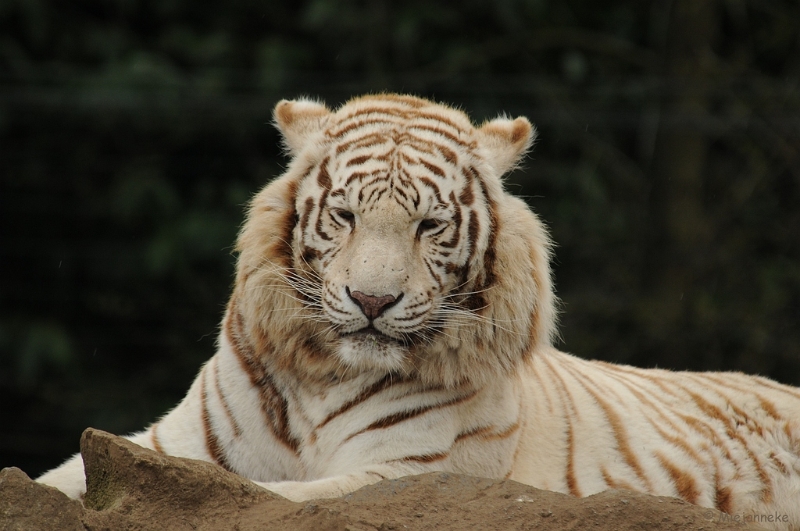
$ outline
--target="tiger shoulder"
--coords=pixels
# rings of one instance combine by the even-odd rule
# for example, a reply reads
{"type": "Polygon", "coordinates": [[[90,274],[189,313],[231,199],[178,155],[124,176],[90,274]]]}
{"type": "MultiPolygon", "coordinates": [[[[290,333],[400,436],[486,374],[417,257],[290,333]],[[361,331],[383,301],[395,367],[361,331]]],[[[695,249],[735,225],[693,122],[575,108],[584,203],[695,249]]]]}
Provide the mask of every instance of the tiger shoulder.
{"type": "MultiPolygon", "coordinates": [[[[203,366],[183,401],[144,431],[128,436],[136,443],[165,454],[211,461],[293,501],[339,496],[384,479],[438,470],[514,480],[537,487],[584,497],[611,488],[622,488],[681,499],[736,515],[779,514],[785,516],[774,529],[800,529],[800,390],[768,379],[736,373],[697,373],[642,369],[580,359],[553,349],[556,315],[550,267],[551,243],[544,225],[525,203],[506,192],[501,179],[529,149],[537,132],[526,118],[497,118],[476,127],[460,110],[412,96],[380,94],[355,98],[334,110],[310,99],[278,102],[273,115],[291,160],[287,170],[254,196],[237,241],[236,280],[220,329],[217,353],[203,366]]],[[[86,491],[83,467],[79,454],[37,480],[78,498],[86,491]]]]}

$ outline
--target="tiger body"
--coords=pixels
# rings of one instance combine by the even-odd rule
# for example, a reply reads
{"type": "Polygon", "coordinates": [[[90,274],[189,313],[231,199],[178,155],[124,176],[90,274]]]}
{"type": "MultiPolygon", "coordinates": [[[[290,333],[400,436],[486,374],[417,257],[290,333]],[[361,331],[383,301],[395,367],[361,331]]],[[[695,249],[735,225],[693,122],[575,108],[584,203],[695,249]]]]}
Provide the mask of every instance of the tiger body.
{"type": "MultiPolygon", "coordinates": [[[[509,478],[540,488],[583,496],[616,487],[681,498],[733,514],[782,514],[789,519],[775,528],[800,530],[800,390],[762,378],[733,373],[688,373],[641,369],[582,360],[554,349],[555,303],[549,269],[550,242],[542,224],[523,202],[505,193],[500,179],[528,149],[535,133],[527,120],[499,118],[476,129],[462,112],[417,98],[384,94],[354,99],[334,112],[313,101],[280,102],[274,115],[293,159],[286,172],[256,195],[239,238],[236,284],[221,326],[218,351],[203,367],[182,403],[148,429],[129,438],[162,453],[212,461],[288,498],[298,500],[338,496],[379,480],[432,471],[448,471],[494,478],[509,478]]],[[[38,479],[78,498],[85,490],[80,455],[38,479]]]]}

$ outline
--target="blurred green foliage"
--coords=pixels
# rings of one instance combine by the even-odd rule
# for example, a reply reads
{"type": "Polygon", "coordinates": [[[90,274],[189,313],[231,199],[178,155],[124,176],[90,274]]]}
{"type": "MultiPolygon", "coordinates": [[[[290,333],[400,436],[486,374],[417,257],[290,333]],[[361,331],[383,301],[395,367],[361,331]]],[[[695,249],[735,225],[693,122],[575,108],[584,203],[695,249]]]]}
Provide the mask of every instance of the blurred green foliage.
{"type": "Polygon", "coordinates": [[[649,1],[513,0],[459,2],[318,0],[304,2],[237,0],[204,4],[179,0],[0,0],[0,217],[2,229],[0,307],[0,466],[16,465],[35,475],[76,451],[79,434],[88,425],[123,434],[146,425],[181,399],[201,363],[213,354],[217,327],[232,280],[232,245],[249,197],[285,166],[271,121],[271,108],[279,99],[311,94],[336,105],[359,93],[383,90],[410,92],[459,105],[478,122],[503,112],[526,115],[539,126],[540,139],[531,158],[507,179],[509,190],[525,197],[550,227],[557,245],[554,269],[563,306],[560,347],[583,356],[639,365],[698,370],[744,370],[800,385],[800,32],[800,3],[788,0],[653,0],[649,1]]]}

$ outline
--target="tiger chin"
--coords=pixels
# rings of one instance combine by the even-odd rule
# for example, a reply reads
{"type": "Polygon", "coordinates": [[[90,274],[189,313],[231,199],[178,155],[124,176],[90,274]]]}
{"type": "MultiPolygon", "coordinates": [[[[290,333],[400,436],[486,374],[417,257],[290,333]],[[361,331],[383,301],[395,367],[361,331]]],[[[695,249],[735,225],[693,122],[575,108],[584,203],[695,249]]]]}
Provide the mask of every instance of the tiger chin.
{"type": "MultiPolygon", "coordinates": [[[[775,529],[800,529],[800,390],[767,379],[735,373],[695,373],[640,369],[580,359],[553,349],[556,309],[549,265],[551,244],[543,224],[523,202],[505,192],[501,179],[530,148],[536,132],[526,118],[499,118],[475,127],[463,112],[419,98],[385,93],[353,99],[334,111],[313,100],[281,101],[273,114],[292,162],[285,173],[255,195],[237,242],[236,282],[222,322],[217,352],[202,368],[184,400],[146,430],[128,438],[160,453],[211,461],[293,501],[339,496],[380,480],[433,471],[448,471],[492,478],[508,478],[537,487],[584,497],[614,487],[673,497],[738,515],[781,514],[775,529]]],[[[77,498],[86,490],[80,455],[37,479],[77,498]]]]}

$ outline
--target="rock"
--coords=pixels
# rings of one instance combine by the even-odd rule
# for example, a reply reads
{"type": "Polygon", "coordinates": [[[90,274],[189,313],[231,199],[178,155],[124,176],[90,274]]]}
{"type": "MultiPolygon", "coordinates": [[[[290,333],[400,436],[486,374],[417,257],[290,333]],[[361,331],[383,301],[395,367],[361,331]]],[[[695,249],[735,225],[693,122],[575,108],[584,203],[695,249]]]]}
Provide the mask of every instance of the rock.
{"type": "Polygon", "coordinates": [[[695,506],[674,498],[662,498],[626,491],[610,491],[580,499],[557,493],[539,490],[519,483],[443,473],[435,473],[383,481],[337,499],[295,503],[264,490],[238,476],[206,462],[164,456],[107,433],[89,429],[82,436],[81,447],[87,475],[87,493],[83,505],[52,488],[35,483],[17,468],[0,471],[0,530],[54,529],[99,531],[104,530],[184,529],[201,530],[236,529],[243,531],[257,530],[360,531],[478,529],[482,530],[537,529],[546,530],[587,529],[624,531],[637,529],[697,531],[755,529],[725,518],[720,512],[695,506]]]}
{"type": "Polygon", "coordinates": [[[85,530],[81,517],[83,510],[81,503],[68,497],[56,489],[33,482],[25,473],[16,468],[5,468],[0,473],[0,530],[7,531],[56,530],[85,530]]]}
{"type": "Polygon", "coordinates": [[[266,505],[265,513],[280,515],[297,510],[295,504],[211,463],[201,461],[165,456],[143,448],[127,440],[97,430],[87,429],[81,438],[81,450],[87,477],[87,491],[85,500],[87,528],[138,529],[144,523],[144,528],[210,530],[236,528],[241,512],[255,505],[266,505]]]}

